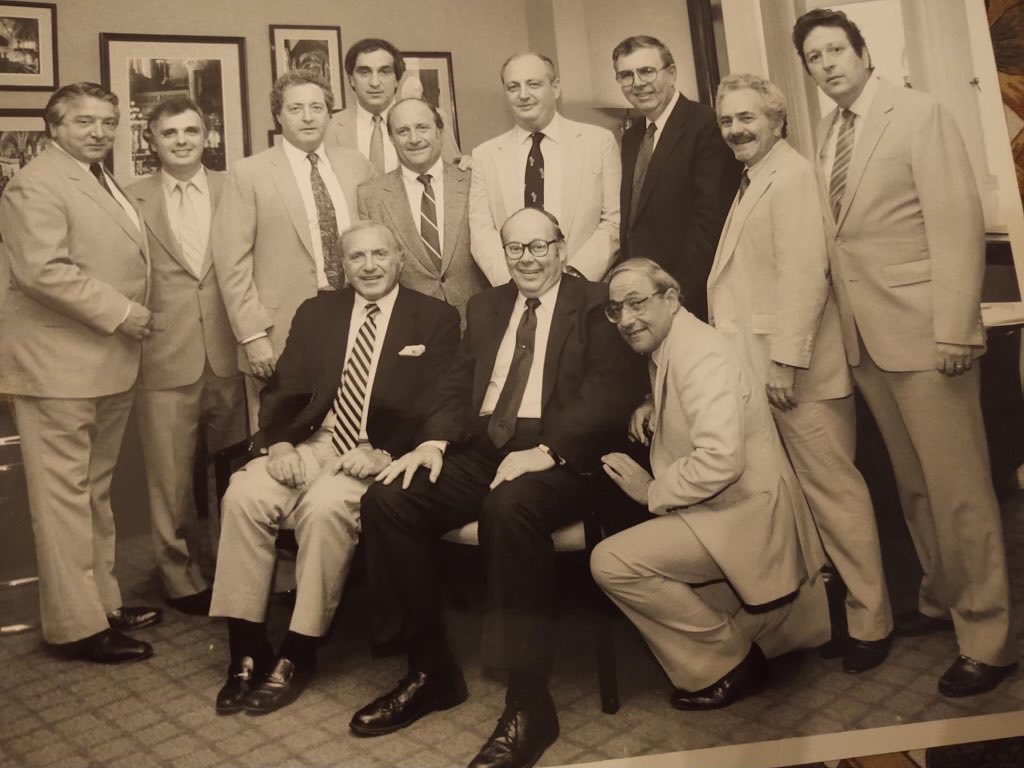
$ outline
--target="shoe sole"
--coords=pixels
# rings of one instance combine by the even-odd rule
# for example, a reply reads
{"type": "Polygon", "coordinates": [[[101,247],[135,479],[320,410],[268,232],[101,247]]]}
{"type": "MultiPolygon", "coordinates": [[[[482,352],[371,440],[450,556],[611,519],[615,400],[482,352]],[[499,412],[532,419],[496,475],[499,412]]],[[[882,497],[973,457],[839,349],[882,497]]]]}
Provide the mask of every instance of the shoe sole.
{"type": "Polygon", "coordinates": [[[349,727],[355,734],[365,737],[383,736],[398,731],[411,725],[420,719],[432,713],[452,709],[464,703],[468,698],[468,689],[457,695],[442,701],[438,704],[427,709],[408,721],[379,728],[371,728],[350,722],[349,727]]]}

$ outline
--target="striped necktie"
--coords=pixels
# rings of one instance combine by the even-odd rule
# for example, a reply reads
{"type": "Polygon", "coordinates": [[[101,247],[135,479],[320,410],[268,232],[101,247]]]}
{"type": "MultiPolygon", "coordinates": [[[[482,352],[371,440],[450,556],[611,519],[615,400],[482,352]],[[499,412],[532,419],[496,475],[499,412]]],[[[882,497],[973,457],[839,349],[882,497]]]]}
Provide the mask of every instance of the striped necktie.
{"type": "Polygon", "coordinates": [[[339,454],[343,455],[358,445],[360,436],[362,417],[365,409],[367,384],[375,346],[376,326],[376,317],[380,310],[376,303],[367,303],[366,308],[366,316],[360,328],[343,370],[342,379],[332,406],[335,419],[332,441],[339,454]]]}
{"type": "Polygon", "coordinates": [[[657,127],[656,123],[650,123],[647,127],[639,145],[632,182],[632,189],[630,203],[630,223],[634,223],[638,210],[640,197],[654,149],[654,138],[657,127]]]}
{"type": "Polygon", "coordinates": [[[433,177],[429,174],[417,175],[417,180],[422,184],[424,188],[421,200],[420,219],[420,235],[428,256],[436,269],[440,271],[442,260],[439,233],[436,210],[436,203],[431,183],[433,177]]]}
{"type": "Polygon", "coordinates": [[[846,185],[848,171],[854,147],[855,134],[854,129],[854,123],[855,113],[845,108],[841,113],[842,119],[837,139],[835,157],[832,168],[829,187],[829,198],[834,220],[838,221],[846,185]]]}

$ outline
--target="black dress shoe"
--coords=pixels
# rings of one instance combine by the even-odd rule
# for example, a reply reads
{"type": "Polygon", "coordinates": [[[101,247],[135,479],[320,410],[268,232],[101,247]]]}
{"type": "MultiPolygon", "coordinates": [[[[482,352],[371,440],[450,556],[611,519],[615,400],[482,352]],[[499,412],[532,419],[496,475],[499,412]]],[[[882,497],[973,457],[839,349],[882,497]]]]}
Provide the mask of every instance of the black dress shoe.
{"type": "Polygon", "coordinates": [[[227,715],[239,712],[244,709],[246,699],[254,688],[260,684],[265,676],[256,672],[253,657],[245,656],[237,667],[229,667],[226,681],[219,691],[216,698],[215,710],[218,715],[227,715]]]}
{"type": "Polygon", "coordinates": [[[952,620],[945,618],[937,618],[926,615],[917,610],[913,610],[896,615],[894,622],[894,634],[901,637],[916,636],[945,631],[954,631],[954,626],[952,620]]]}
{"type": "Polygon", "coordinates": [[[123,606],[107,616],[111,628],[120,632],[127,632],[158,624],[162,619],[162,612],[160,608],[143,606],[123,606]]]}
{"type": "Polygon", "coordinates": [[[244,708],[249,715],[262,715],[271,713],[295,701],[308,685],[315,673],[315,665],[300,667],[290,660],[282,657],[278,659],[272,671],[258,685],[254,686],[244,701],[244,708]]]}
{"type": "Polygon", "coordinates": [[[989,665],[964,656],[960,655],[940,678],[938,685],[939,692],[948,697],[964,697],[983,693],[992,690],[1004,679],[1014,672],[1018,666],[1017,662],[1004,666],[989,665]]]}
{"type": "Polygon", "coordinates": [[[457,671],[443,678],[421,672],[411,672],[399,682],[396,688],[375,700],[355,713],[350,722],[350,728],[354,733],[364,736],[374,736],[387,734],[405,727],[431,712],[449,709],[463,703],[469,696],[461,670],[457,671]]]}
{"type": "Polygon", "coordinates": [[[857,673],[869,670],[881,664],[886,658],[891,646],[892,634],[882,639],[869,641],[856,639],[851,637],[847,642],[843,655],[843,671],[849,673],[857,673]]]}
{"type": "Polygon", "coordinates": [[[675,690],[671,697],[671,705],[675,708],[685,710],[707,710],[727,707],[736,701],[759,690],[767,680],[768,672],[767,663],[762,651],[756,644],[752,644],[750,651],[740,664],[716,682],[706,688],[693,692],[680,689],[675,690]]]}
{"type": "Polygon", "coordinates": [[[208,616],[212,597],[212,590],[208,588],[200,592],[191,595],[175,598],[167,598],[165,602],[170,607],[180,612],[191,615],[208,616]]]}
{"type": "Polygon", "coordinates": [[[547,748],[557,740],[559,733],[559,725],[554,706],[550,703],[526,709],[508,705],[498,721],[497,727],[471,762],[468,768],[529,768],[537,762],[547,748]]]}
{"type": "Polygon", "coordinates": [[[143,660],[153,656],[153,650],[150,644],[136,640],[121,633],[115,629],[108,629],[74,643],[67,644],[60,647],[64,654],[74,658],[97,663],[111,664],[124,663],[143,660]]]}

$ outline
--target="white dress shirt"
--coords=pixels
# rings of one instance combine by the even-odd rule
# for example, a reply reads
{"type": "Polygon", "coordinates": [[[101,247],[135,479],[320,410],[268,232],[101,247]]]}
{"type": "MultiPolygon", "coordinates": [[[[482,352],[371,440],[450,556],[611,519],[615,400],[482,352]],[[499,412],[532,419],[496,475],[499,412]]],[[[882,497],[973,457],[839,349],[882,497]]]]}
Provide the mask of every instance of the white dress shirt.
{"type": "MultiPolygon", "coordinates": [[[[439,158],[433,167],[427,171],[431,177],[431,187],[434,197],[439,240],[443,256],[444,244],[444,202],[443,161],[439,158]]],[[[402,165],[402,178],[416,230],[420,232],[422,196],[424,191],[424,186],[417,178],[420,174],[402,165]]]]}
{"type": "MultiPolygon", "coordinates": [[[[369,160],[370,154],[370,145],[373,129],[372,114],[356,101],[356,135],[358,151],[369,160]]],[[[381,126],[384,154],[385,172],[389,172],[398,167],[399,163],[396,151],[387,131],[387,120],[391,105],[379,115],[382,119],[381,126]]]]}
{"type": "Polygon", "coordinates": [[[675,108],[680,97],[679,90],[675,91],[672,99],[656,120],[652,121],[648,119],[645,122],[645,130],[652,122],[657,126],[654,134],[652,151],[656,148],[661,136],[664,132],[665,127],[670,116],[675,108]]]}
{"type": "MultiPolygon", "coordinates": [[[[544,160],[544,209],[561,221],[563,200],[563,177],[564,129],[560,116],[556,112],[549,124],[539,131],[545,135],[539,145],[544,160]]],[[[523,190],[525,186],[525,170],[528,156],[532,145],[531,132],[517,125],[514,129],[514,137],[516,149],[517,189],[523,190]]],[[[521,193],[512,210],[517,210],[522,207],[523,197],[521,193]]]]}
{"type": "Polygon", "coordinates": [[[204,167],[200,166],[195,175],[184,183],[162,169],[160,175],[170,227],[177,241],[183,257],[195,276],[200,277],[207,252],[212,215],[212,206],[207,174],[204,167]],[[188,238],[182,237],[183,215],[190,215],[190,223],[197,238],[194,248],[190,247],[186,248],[188,238]],[[186,200],[183,202],[176,189],[182,182],[185,186],[186,200]]]}
{"type": "MultiPolygon", "coordinates": [[[[861,127],[872,106],[878,87],[879,79],[875,77],[870,77],[856,101],[849,108],[854,115],[853,123],[854,139],[854,150],[861,134],[861,127]]],[[[842,108],[839,108],[832,126],[822,149],[822,159],[825,182],[830,180],[836,152],[839,129],[843,121],[842,108]]]]}

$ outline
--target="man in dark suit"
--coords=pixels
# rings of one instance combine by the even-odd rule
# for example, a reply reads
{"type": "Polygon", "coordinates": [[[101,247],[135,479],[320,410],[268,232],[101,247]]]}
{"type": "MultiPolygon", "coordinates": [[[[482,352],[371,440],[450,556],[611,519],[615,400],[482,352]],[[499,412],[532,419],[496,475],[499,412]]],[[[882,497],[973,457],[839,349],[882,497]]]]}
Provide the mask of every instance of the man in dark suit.
{"type": "Polygon", "coordinates": [[[739,183],[742,167],[721,138],[714,109],[689,100],[675,89],[676,69],[671,52],[660,40],[649,36],[633,36],[622,41],[612,53],[616,79],[632,106],[644,116],[623,135],[620,236],[621,258],[646,257],[656,261],[683,285],[691,287],[682,298],[684,306],[701,320],[707,321],[706,284],[724,221],[739,183]]]}
{"type": "Polygon", "coordinates": [[[149,307],[153,312],[152,334],[144,343],[136,410],[145,462],[155,556],[169,605],[186,613],[207,615],[211,591],[198,563],[199,530],[193,490],[193,468],[201,429],[206,447],[214,452],[246,437],[244,386],[237,365],[236,345],[214,273],[209,245],[210,223],[221,193],[225,174],[204,168],[202,158],[207,132],[206,120],[199,106],[190,97],[180,96],[161,101],[149,115],[147,127],[149,144],[160,160],[161,170],[129,187],[127,191],[145,219],[152,263],[149,307]]]}
{"type": "Polygon", "coordinates": [[[409,98],[395,105],[388,113],[387,129],[401,165],[384,176],[375,178],[360,186],[357,193],[359,216],[389,225],[407,256],[400,276],[400,284],[455,305],[463,316],[467,300],[490,285],[470,254],[468,211],[470,174],[442,159],[443,120],[437,110],[426,101],[409,98]]]}
{"type": "Polygon", "coordinates": [[[393,463],[364,497],[363,520],[370,569],[388,569],[404,610],[409,648],[409,673],[395,689],[355,713],[349,726],[358,734],[370,736],[394,732],[430,712],[459,705],[468,697],[463,677],[445,639],[434,542],[444,533],[478,518],[490,609],[486,615],[484,663],[510,670],[506,706],[495,731],[472,762],[472,766],[531,766],[557,737],[558,721],[547,686],[551,655],[554,602],[554,555],[550,533],[578,519],[602,451],[614,444],[642,390],[642,371],[602,314],[607,288],[563,273],[568,251],[556,219],[541,209],[524,209],[512,215],[500,230],[512,282],[481,293],[468,302],[466,331],[454,364],[443,379],[437,404],[420,435],[427,441],[393,463]]]}
{"type": "Polygon", "coordinates": [[[261,398],[260,431],[255,435],[249,452],[257,456],[233,476],[223,502],[223,522],[210,615],[227,617],[231,659],[227,680],[217,696],[216,711],[223,715],[243,710],[263,715],[294,701],[315,673],[317,639],[329,628],[360,532],[359,502],[372,477],[387,466],[393,455],[409,450],[434,401],[427,390],[450,365],[458,342],[458,312],[441,302],[397,285],[403,257],[390,231],[378,223],[358,222],[341,236],[342,266],[349,287],[310,298],[298,308],[283,354],[261,398]],[[265,619],[275,560],[274,542],[279,528],[294,529],[298,543],[297,592],[290,627],[276,658],[267,639],[265,619]]]}

